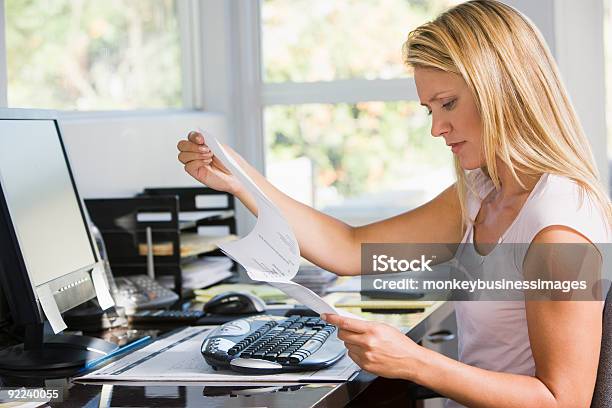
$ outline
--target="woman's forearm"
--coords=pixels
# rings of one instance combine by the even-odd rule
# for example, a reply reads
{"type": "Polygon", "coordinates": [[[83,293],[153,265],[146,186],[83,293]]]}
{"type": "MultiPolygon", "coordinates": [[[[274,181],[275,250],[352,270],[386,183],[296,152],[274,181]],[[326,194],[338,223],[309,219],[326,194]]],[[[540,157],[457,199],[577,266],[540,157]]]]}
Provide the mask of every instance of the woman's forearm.
{"type": "MultiPolygon", "coordinates": [[[[354,236],[354,230],[351,226],[299,202],[286,195],[271,184],[265,177],[238,155],[233,156],[242,168],[266,195],[280,210],[290,224],[296,236],[300,249],[301,255],[313,263],[340,275],[355,275],[360,273],[360,245],[356,243],[354,236]]],[[[244,187],[237,187],[234,194],[253,214],[257,216],[257,205],[254,198],[244,187]]]]}
{"type": "Polygon", "coordinates": [[[557,400],[549,388],[536,377],[515,374],[495,372],[475,367],[456,361],[429,349],[423,348],[418,358],[418,364],[407,364],[408,367],[415,367],[412,372],[406,372],[405,378],[417,383],[438,393],[454,400],[463,405],[471,407],[493,408],[539,407],[544,408],[551,407],[572,406],[571,403],[564,405],[557,400]]]}

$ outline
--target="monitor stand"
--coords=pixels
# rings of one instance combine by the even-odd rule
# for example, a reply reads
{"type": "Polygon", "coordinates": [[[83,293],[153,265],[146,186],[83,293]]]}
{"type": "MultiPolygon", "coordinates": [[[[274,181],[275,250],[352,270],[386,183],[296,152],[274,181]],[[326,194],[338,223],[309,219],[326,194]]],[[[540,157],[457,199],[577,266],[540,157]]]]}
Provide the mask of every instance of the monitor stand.
{"type": "Polygon", "coordinates": [[[17,375],[35,371],[40,374],[49,373],[54,370],[79,369],[84,367],[87,362],[104,356],[118,349],[117,345],[98,338],[78,335],[58,335],[42,336],[42,325],[26,326],[25,343],[6,348],[0,351],[0,371],[17,375]]]}

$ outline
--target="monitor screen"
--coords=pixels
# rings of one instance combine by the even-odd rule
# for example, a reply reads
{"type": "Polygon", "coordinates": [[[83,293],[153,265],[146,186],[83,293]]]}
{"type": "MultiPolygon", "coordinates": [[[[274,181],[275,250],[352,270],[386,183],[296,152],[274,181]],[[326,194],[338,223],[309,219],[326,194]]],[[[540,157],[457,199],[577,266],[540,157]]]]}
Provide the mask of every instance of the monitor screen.
{"type": "Polygon", "coordinates": [[[79,204],[78,197],[72,182],[56,125],[54,120],[0,120],[0,183],[3,189],[10,215],[31,281],[37,287],[69,273],[91,266],[97,261],[84,217],[79,204]]]}

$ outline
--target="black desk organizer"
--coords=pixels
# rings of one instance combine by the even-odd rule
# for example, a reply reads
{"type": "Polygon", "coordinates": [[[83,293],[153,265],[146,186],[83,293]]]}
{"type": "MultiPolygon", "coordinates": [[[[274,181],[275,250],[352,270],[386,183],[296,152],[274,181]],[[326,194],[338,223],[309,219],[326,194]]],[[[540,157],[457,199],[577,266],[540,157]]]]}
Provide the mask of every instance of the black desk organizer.
{"type": "MultiPolygon", "coordinates": [[[[151,258],[156,276],[167,275],[174,275],[174,291],[182,297],[183,293],[181,266],[181,232],[197,232],[198,227],[207,226],[226,226],[231,234],[236,234],[235,207],[234,197],[230,194],[216,191],[208,188],[148,188],[134,198],[85,199],[85,203],[91,219],[103,235],[111,268],[116,276],[147,274],[149,264],[147,258],[151,258]],[[179,223],[179,213],[191,211],[228,211],[227,215],[200,219],[188,223],[179,223]],[[227,205],[202,208],[195,205],[197,196],[224,195],[227,205]],[[163,255],[153,255],[151,246],[157,243],[171,243],[171,250],[163,255]],[[144,220],[143,214],[161,214],[156,220],[144,220]]],[[[222,255],[221,251],[217,249],[205,253],[209,255],[222,255]]]]}
{"type": "Polygon", "coordinates": [[[228,226],[230,234],[236,234],[235,199],[232,194],[218,191],[208,188],[194,187],[192,188],[145,188],[139,196],[149,196],[153,197],[164,196],[175,196],[179,197],[179,212],[209,211],[231,211],[232,215],[228,217],[218,217],[202,219],[197,221],[195,226],[188,228],[184,228],[185,231],[197,231],[197,226],[228,226]],[[204,198],[208,196],[224,197],[227,205],[202,207],[197,205],[198,197],[204,198]]]}

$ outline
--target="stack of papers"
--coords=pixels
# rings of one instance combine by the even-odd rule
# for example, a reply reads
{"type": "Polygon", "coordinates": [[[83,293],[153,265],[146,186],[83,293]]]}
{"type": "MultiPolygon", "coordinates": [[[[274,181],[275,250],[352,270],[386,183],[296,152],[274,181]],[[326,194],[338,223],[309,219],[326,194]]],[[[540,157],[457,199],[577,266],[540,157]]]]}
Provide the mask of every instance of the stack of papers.
{"type": "Polygon", "coordinates": [[[329,286],[337,279],[338,276],[315,265],[310,264],[308,265],[301,265],[297,274],[294,278],[293,281],[306,287],[320,296],[325,295],[329,286]]]}
{"type": "MultiPolygon", "coordinates": [[[[232,260],[224,256],[210,256],[201,258],[195,259],[181,266],[183,283],[183,288],[188,290],[197,289],[209,286],[221,281],[231,276],[232,272],[230,270],[233,265],[232,260]]],[[[158,276],[157,280],[164,286],[171,289],[174,287],[174,277],[170,275],[158,276]]]]}
{"type": "MultiPolygon", "coordinates": [[[[181,233],[180,238],[180,254],[181,258],[186,258],[209,252],[216,250],[221,243],[229,241],[236,240],[237,236],[232,234],[221,236],[212,236],[202,235],[195,233],[181,233]]],[[[154,256],[170,256],[174,255],[174,244],[170,241],[153,243],[152,250],[154,256]]],[[[139,255],[146,256],[148,252],[148,246],[145,242],[138,245],[139,255]]]]}
{"type": "Polygon", "coordinates": [[[435,301],[405,300],[394,299],[392,300],[368,299],[358,295],[359,294],[350,294],[352,295],[347,295],[337,300],[334,304],[336,307],[349,308],[378,309],[423,309],[434,305],[435,301]]]}
{"type": "Polygon", "coordinates": [[[286,294],[278,289],[269,285],[261,284],[221,284],[205,289],[199,289],[194,291],[196,301],[205,303],[218,294],[229,291],[248,292],[257,296],[266,302],[277,302],[286,300],[287,298],[286,294]]]}
{"type": "Polygon", "coordinates": [[[212,328],[199,326],[186,328],[168,337],[159,339],[145,347],[135,351],[113,363],[91,373],[74,379],[75,382],[90,383],[100,382],[107,383],[119,382],[196,383],[217,383],[222,382],[226,385],[233,385],[263,383],[342,382],[353,378],[360,369],[347,355],[335,364],[330,367],[316,371],[259,375],[247,375],[227,370],[214,371],[205,361],[200,351],[201,344],[212,328]]]}

